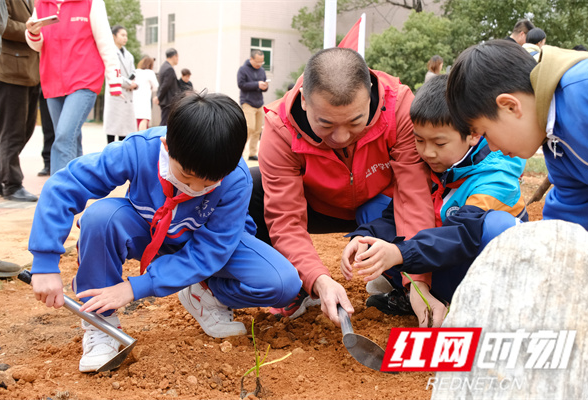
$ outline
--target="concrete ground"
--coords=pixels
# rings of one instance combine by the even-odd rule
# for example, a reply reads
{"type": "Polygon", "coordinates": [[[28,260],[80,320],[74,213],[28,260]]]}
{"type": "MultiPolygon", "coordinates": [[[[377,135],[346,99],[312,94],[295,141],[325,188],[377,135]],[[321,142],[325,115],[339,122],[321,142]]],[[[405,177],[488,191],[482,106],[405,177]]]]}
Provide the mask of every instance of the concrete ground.
{"type": "MultiPolygon", "coordinates": [[[[28,203],[8,201],[0,196],[0,218],[1,222],[0,229],[0,259],[16,263],[24,267],[28,266],[32,261],[32,256],[28,249],[28,240],[35,210],[37,203],[28,203]]],[[[36,195],[40,195],[43,185],[49,177],[38,177],[37,174],[44,166],[41,154],[43,143],[43,136],[41,126],[37,126],[32,137],[20,155],[21,168],[24,174],[24,180],[23,185],[27,190],[36,195]]],[[[102,124],[96,123],[85,123],[82,129],[82,139],[84,154],[101,151],[106,145],[106,136],[103,131],[102,124]]],[[[65,244],[66,249],[70,248],[75,245],[79,235],[79,231],[74,222],[71,232],[65,244]]],[[[119,187],[109,196],[124,197],[126,187],[119,187]]],[[[257,162],[248,161],[249,166],[257,165],[257,162]]]]}

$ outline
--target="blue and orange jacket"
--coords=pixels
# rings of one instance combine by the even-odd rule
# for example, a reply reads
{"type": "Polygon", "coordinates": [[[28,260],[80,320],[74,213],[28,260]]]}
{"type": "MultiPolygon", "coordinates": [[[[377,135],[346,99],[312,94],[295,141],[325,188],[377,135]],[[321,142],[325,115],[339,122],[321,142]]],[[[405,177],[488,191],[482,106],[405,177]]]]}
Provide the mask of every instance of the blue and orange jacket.
{"type": "MultiPolygon", "coordinates": [[[[55,174],[45,183],[36,209],[29,241],[29,249],[33,255],[32,273],[59,273],[59,260],[64,251],[63,244],[71,229],[75,214],[83,211],[88,200],[106,197],[115,188],[129,182],[129,188],[126,196],[137,212],[150,224],[157,209],[164,204],[165,198],[158,177],[160,154],[165,151],[160,140],[166,133],[167,127],[158,127],[127,136],[124,141],[110,144],[100,153],[89,154],[71,161],[66,167],[55,174]]],[[[254,236],[257,228],[247,211],[252,190],[252,179],[245,161],[241,159],[237,167],[223,179],[221,185],[206,195],[195,197],[176,206],[164,245],[183,246],[177,253],[162,256],[152,261],[145,274],[129,278],[136,299],[151,296],[163,297],[210,276],[225,266],[237,247],[244,231],[254,236]]]]}
{"type": "Polygon", "coordinates": [[[491,152],[485,139],[481,138],[480,142],[471,148],[465,158],[459,163],[441,174],[432,173],[433,185],[432,195],[436,213],[436,228],[422,230],[408,241],[396,236],[392,205],[385,210],[381,218],[360,227],[349,236],[372,236],[395,243],[403,256],[404,264],[396,268],[400,271],[421,274],[472,262],[478,254],[481,241],[485,216],[491,210],[505,211],[524,221],[528,219],[524,201],[518,180],[524,169],[525,161],[519,158],[506,157],[500,152],[491,152]]]}

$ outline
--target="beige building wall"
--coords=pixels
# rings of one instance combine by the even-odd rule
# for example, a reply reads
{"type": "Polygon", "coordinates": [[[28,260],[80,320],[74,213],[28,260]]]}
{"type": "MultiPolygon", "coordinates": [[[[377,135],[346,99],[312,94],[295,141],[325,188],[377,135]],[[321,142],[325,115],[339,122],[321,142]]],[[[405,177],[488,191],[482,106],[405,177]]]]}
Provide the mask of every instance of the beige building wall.
{"type": "MultiPolygon", "coordinates": [[[[270,89],[263,95],[266,104],[276,99],[275,90],[285,88],[291,81],[290,74],[304,64],[311,54],[299,41],[300,35],[291,26],[292,19],[302,7],[314,8],[317,0],[191,0],[141,0],[141,7],[144,18],[158,17],[160,42],[146,45],[146,25],[138,26],[137,33],[143,53],[156,58],[155,72],[165,59],[165,50],[172,47],[179,51],[179,64],[175,67],[178,77],[182,68],[189,68],[192,73],[191,80],[196,90],[207,89],[224,93],[238,101],[239,95],[236,79],[237,70],[249,56],[251,38],[268,39],[272,41],[272,65],[266,76],[271,80],[270,89]],[[171,42],[168,37],[168,21],[170,13],[175,16],[175,39],[171,42]]],[[[392,25],[400,29],[410,11],[384,4],[356,11],[343,13],[338,16],[337,32],[344,35],[365,11],[367,16],[366,37],[368,41],[371,33],[380,33],[392,25]]],[[[439,5],[430,0],[425,2],[425,10],[439,13],[439,5]]],[[[155,110],[153,123],[157,114],[155,110]]]]}

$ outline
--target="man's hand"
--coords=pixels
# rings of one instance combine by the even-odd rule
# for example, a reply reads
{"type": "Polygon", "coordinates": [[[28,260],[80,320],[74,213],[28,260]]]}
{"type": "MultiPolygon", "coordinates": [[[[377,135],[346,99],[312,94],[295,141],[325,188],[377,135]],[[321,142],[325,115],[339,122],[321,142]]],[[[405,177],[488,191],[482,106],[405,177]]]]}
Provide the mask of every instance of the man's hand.
{"type": "Polygon", "coordinates": [[[359,241],[363,236],[356,236],[348,243],[344,249],[342,254],[341,265],[341,271],[344,276],[347,280],[351,280],[353,277],[353,269],[352,265],[355,261],[356,255],[364,252],[368,249],[368,245],[359,241]]]}
{"type": "Polygon", "coordinates": [[[32,17],[27,20],[26,24],[26,28],[30,33],[34,35],[38,35],[40,33],[42,25],[42,22],[36,22],[36,24],[32,18],[32,17]]]}
{"type": "Polygon", "coordinates": [[[86,297],[93,297],[80,307],[80,311],[103,313],[109,310],[115,310],[126,305],[134,300],[134,296],[131,285],[128,281],[126,281],[116,285],[104,288],[86,290],[77,294],[78,299],[86,297]]]}
{"type": "Polygon", "coordinates": [[[355,311],[347,296],[344,288],[330,277],[326,275],[320,275],[316,280],[313,287],[313,292],[319,296],[321,301],[321,310],[335,325],[340,326],[340,322],[338,316],[337,304],[340,304],[350,315],[355,311]]]}
{"type": "Polygon", "coordinates": [[[429,286],[425,282],[416,281],[415,283],[429,303],[431,310],[428,309],[427,306],[415,288],[411,284],[410,289],[410,299],[411,305],[417,317],[419,323],[419,327],[440,327],[447,313],[447,309],[445,305],[430,294],[429,286]]]}
{"type": "Polygon", "coordinates": [[[264,90],[266,90],[268,87],[268,83],[264,81],[258,81],[258,83],[259,89],[264,90]]]}
{"type": "Polygon", "coordinates": [[[132,82],[130,86],[130,90],[136,90],[138,88],[138,84],[133,81],[132,82]]]}
{"type": "Polygon", "coordinates": [[[47,274],[32,274],[31,284],[33,288],[33,291],[37,300],[43,302],[48,307],[52,307],[57,309],[64,305],[63,284],[59,273],[51,273],[47,274]]]}
{"type": "Polygon", "coordinates": [[[371,247],[363,252],[356,254],[353,267],[359,270],[358,275],[367,275],[364,279],[365,283],[377,278],[385,271],[396,265],[403,263],[403,258],[397,246],[393,244],[380,239],[365,236],[359,239],[359,243],[371,247]]]}

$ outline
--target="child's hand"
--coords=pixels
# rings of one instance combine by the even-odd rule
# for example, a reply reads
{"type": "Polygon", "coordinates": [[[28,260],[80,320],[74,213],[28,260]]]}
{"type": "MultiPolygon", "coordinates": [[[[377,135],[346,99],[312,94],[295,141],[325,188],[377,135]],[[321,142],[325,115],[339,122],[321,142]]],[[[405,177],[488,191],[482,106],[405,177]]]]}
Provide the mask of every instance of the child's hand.
{"type": "Polygon", "coordinates": [[[31,284],[33,288],[33,291],[37,300],[43,302],[48,307],[59,308],[64,305],[63,284],[59,273],[50,273],[48,274],[33,274],[31,280],[31,284]]]}
{"type": "Polygon", "coordinates": [[[354,262],[356,255],[365,252],[369,245],[358,242],[363,236],[356,236],[348,243],[344,249],[342,254],[341,265],[341,271],[344,276],[347,280],[351,280],[353,276],[353,272],[352,263],[354,262]]]}
{"type": "Polygon", "coordinates": [[[358,242],[366,246],[372,246],[364,252],[358,252],[355,257],[354,268],[359,269],[358,275],[369,275],[364,278],[365,283],[377,278],[385,271],[396,265],[403,263],[403,258],[397,246],[383,240],[370,237],[361,237],[358,242]]]}
{"type": "Polygon", "coordinates": [[[115,310],[126,305],[134,300],[134,296],[131,285],[128,281],[126,281],[116,285],[104,288],[86,290],[77,294],[78,299],[86,297],[93,297],[80,307],[80,311],[103,313],[109,310],[115,310]]]}
{"type": "Polygon", "coordinates": [[[430,312],[425,303],[415,288],[411,284],[410,291],[410,299],[411,305],[418,319],[419,327],[440,327],[448,311],[445,305],[433,296],[430,292],[429,286],[425,282],[416,281],[415,283],[428,302],[431,308],[430,312]]]}

